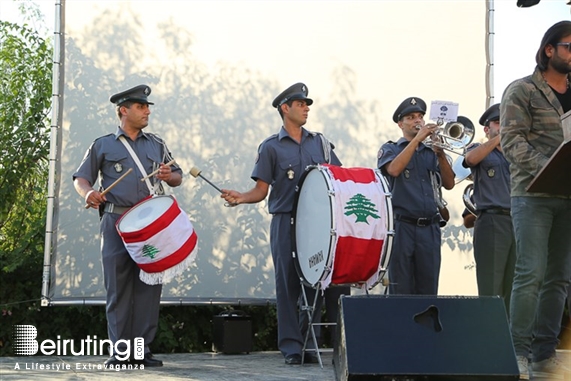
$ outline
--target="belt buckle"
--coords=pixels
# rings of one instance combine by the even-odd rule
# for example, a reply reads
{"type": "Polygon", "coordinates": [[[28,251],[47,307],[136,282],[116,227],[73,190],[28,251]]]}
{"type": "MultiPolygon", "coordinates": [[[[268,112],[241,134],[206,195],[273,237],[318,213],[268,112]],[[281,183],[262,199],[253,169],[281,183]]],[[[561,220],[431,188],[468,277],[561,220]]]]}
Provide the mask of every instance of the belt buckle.
{"type": "Polygon", "coordinates": [[[425,227],[429,225],[430,219],[426,218],[419,218],[417,221],[417,226],[421,227],[425,227]]]}
{"type": "Polygon", "coordinates": [[[104,211],[108,213],[113,213],[114,209],[114,205],[115,206],[113,203],[109,203],[109,202],[105,204],[104,211]]]}

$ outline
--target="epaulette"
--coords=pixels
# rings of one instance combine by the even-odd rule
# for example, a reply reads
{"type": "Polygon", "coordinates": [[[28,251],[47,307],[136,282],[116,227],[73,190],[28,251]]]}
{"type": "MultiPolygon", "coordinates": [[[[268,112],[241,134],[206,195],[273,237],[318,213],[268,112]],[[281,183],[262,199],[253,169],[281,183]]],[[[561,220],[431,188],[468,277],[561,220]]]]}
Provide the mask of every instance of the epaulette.
{"type": "Polygon", "coordinates": [[[94,138],[94,142],[95,142],[101,139],[113,136],[114,138],[115,134],[116,133],[108,133],[110,134],[100,136],[95,139],[94,138]]]}
{"type": "Polygon", "coordinates": [[[325,137],[322,133],[318,132],[308,131],[309,134],[313,136],[322,137],[331,145],[332,149],[335,149],[335,145],[325,137]]]}
{"type": "Polygon", "coordinates": [[[162,144],[164,144],[165,143],[163,139],[157,133],[147,132],[142,132],[145,134],[150,136],[157,141],[162,144]]]}
{"type": "Polygon", "coordinates": [[[274,134],[270,136],[265,139],[259,144],[258,149],[258,151],[260,147],[265,143],[273,139],[276,139],[278,136],[277,132],[276,134],[274,134]]]}

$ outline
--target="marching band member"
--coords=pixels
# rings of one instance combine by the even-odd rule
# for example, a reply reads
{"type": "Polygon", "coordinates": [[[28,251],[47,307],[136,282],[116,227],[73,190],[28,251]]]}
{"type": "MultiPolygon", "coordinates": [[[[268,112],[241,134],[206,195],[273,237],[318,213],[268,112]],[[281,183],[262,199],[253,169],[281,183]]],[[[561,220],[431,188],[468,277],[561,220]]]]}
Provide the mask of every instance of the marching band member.
{"type": "MultiPolygon", "coordinates": [[[[285,363],[290,365],[301,364],[302,360],[301,354],[304,342],[303,323],[300,331],[300,315],[303,322],[307,312],[297,312],[301,293],[301,282],[296,270],[292,255],[291,234],[291,217],[297,185],[307,166],[328,163],[335,165],[341,165],[330,143],[325,144],[321,134],[304,129],[313,100],[307,97],[309,91],[304,83],[296,83],[285,90],[274,99],[272,106],[278,110],[283,123],[279,133],[272,135],[262,142],[259,148],[251,178],[256,182],[255,186],[247,192],[241,193],[235,190],[222,189],[221,197],[231,204],[257,203],[265,199],[271,186],[271,190],[268,203],[269,212],[272,216],[270,231],[270,242],[275,274],[278,328],[278,347],[285,359],[285,363]]],[[[331,287],[324,290],[334,301],[330,311],[332,316],[337,316],[337,300],[341,293],[349,294],[349,287],[331,287]]],[[[314,317],[314,321],[320,318],[321,298],[318,298],[314,317]]],[[[304,362],[318,362],[316,357],[307,352],[304,357],[304,362]]],[[[313,300],[315,289],[306,286],[307,298],[313,300]]],[[[312,345],[311,339],[307,346],[312,345]]]]}
{"type": "Polygon", "coordinates": [[[500,120],[499,104],[494,104],[485,111],[479,120],[488,140],[484,144],[475,143],[469,146],[462,165],[471,169],[473,181],[473,197],[478,217],[475,221],[474,226],[473,244],[478,290],[480,296],[486,295],[491,296],[498,295],[502,297],[507,311],[509,311],[515,261],[515,241],[510,213],[510,183],[509,164],[502,152],[500,144],[500,120]]]}
{"type": "Polygon", "coordinates": [[[389,294],[420,294],[437,295],[441,260],[441,233],[439,207],[434,195],[432,179],[440,174],[444,189],[452,189],[454,185],[454,173],[442,148],[433,145],[432,149],[426,146],[423,142],[437,131],[437,124],[425,124],[426,103],[418,97],[411,97],[404,100],[394,112],[393,121],[398,124],[403,136],[396,142],[388,141],[379,149],[377,166],[387,178],[391,188],[395,228],[391,259],[389,265],[389,294]]]}
{"type": "Polygon", "coordinates": [[[122,214],[151,193],[150,184],[139,180],[159,168],[158,174],[150,180],[154,182],[154,188],[160,194],[162,180],[174,188],[182,183],[182,170],[176,165],[168,166],[164,164],[172,160],[171,154],[163,140],[154,134],[142,132],[148,124],[150,112],[148,96],[151,92],[150,86],[140,85],[111,96],[110,101],[115,105],[120,124],[115,133],[100,137],[91,144],[73,177],[75,189],[90,207],[100,210],[101,218],[100,225],[101,247],[104,281],[106,292],[106,311],[109,339],[115,344],[119,340],[130,341],[130,349],[134,348],[132,340],[137,337],[144,338],[144,359],[139,361],[117,359],[112,355],[104,364],[117,366],[128,362],[142,364],[146,367],[163,366],[162,361],[154,358],[149,348],[155,336],[158,324],[159,308],[162,286],[145,284],[139,278],[140,269],[130,256],[116,228],[116,223],[122,214]],[[112,187],[109,192],[103,195],[93,187],[99,175],[101,179],[101,188],[106,189],[131,167],[138,175],[129,175],[112,187]],[[140,173],[137,165],[124,144],[131,146],[147,174],[140,173]]]}

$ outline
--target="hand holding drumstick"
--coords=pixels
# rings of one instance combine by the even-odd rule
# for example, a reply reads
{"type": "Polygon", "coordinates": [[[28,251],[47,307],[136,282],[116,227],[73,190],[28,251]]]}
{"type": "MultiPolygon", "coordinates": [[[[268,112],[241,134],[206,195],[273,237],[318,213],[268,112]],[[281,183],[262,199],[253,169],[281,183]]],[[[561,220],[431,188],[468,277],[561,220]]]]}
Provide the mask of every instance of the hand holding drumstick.
{"type": "Polygon", "coordinates": [[[155,175],[157,175],[157,179],[167,182],[170,180],[172,171],[171,170],[170,166],[175,164],[175,160],[172,160],[165,164],[161,163],[159,168],[141,179],[141,183],[142,182],[151,177],[155,175]]]}
{"type": "MultiPolygon", "coordinates": [[[[190,173],[194,178],[200,177],[204,180],[215,189],[219,192],[221,193],[221,198],[225,198],[226,194],[220,188],[215,185],[201,174],[201,170],[200,170],[196,167],[192,167],[190,171],[190,173]]],[[[233,207],[239,204],[231,202],[230,203],[227,199],[225,205],[225,206],[229,207],[233,207]]]]}
{"type": "Polygon", "coordinates": [[[133,169],[129,168],[125,173],[99,194],[100,198],[100,200],[92,201],[88,201],[89,198],[92,193],[98,192],[94,190],[89,191],[85,197],[87,204],[85,205],[85,209],[87,209],[91,207],[94,208],[98,208],[100,203],[105,201],[105,194],[107,193],[114,187],[130,173],[131,173],[133,169]]]}

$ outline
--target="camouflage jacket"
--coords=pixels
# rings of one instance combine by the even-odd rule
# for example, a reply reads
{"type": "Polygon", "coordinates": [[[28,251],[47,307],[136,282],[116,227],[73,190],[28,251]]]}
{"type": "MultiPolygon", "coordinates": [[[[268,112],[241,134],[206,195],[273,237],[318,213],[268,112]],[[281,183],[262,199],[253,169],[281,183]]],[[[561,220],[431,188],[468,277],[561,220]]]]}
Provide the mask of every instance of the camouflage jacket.
{"type": "Polygon", "coordinates": [[[561,117],[564,113],[561,104],[552,90],[543,78],[540,70],[536,67],[533,74],[513,82],[504,91],[500,108],[501,144],[505,156],[510,164],[511,186],[511,196],[553,197],[553,195],[542,193],[527,193],[526,188],[542,168],[564,140],[564,135],[561,121],[561,117]]]}

